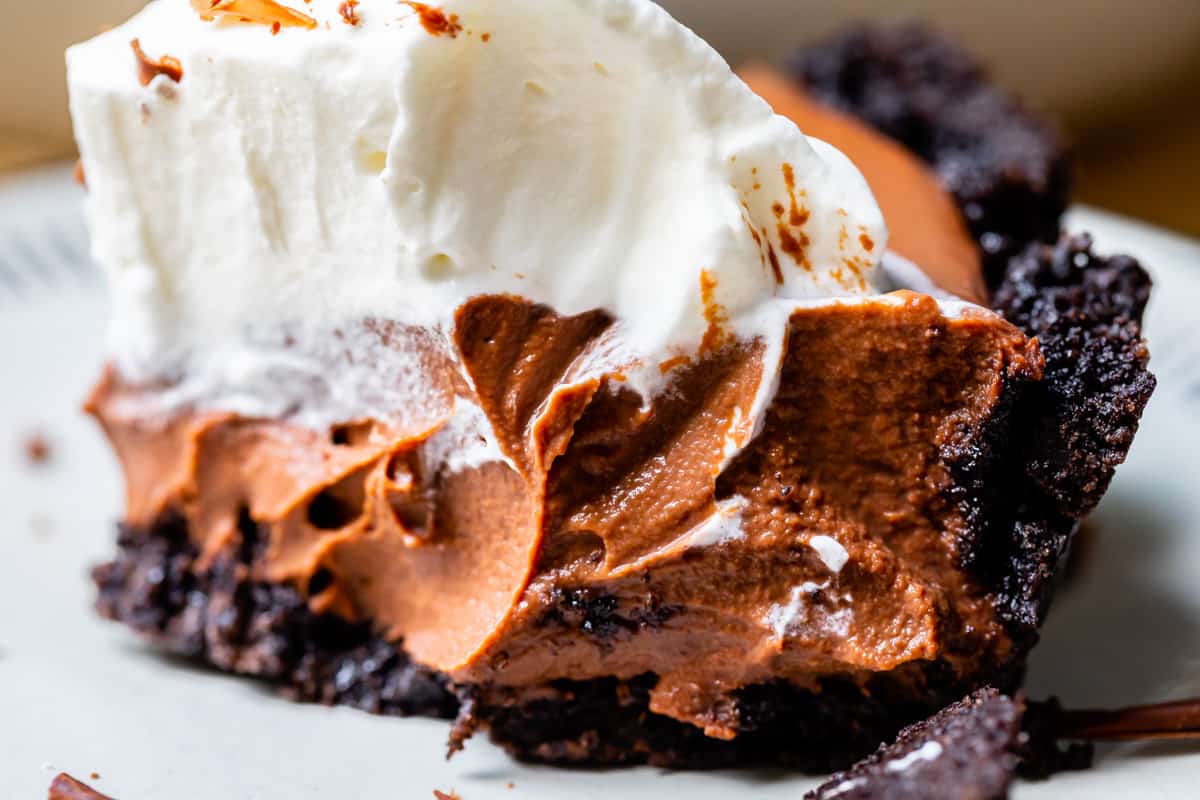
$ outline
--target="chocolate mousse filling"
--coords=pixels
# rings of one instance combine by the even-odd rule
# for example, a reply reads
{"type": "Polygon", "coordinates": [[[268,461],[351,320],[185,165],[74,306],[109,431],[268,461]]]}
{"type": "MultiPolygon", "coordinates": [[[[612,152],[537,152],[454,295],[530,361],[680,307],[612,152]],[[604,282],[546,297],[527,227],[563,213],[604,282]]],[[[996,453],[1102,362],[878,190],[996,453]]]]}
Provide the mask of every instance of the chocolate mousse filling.
{"type": "MultiPolygon", "coordinates": [[[[601,310],[569,318],[516,296],[482,296],[460,306],[449,347],[419,329],[370,320],[380,342],[422,351],[429,390],[403,423],[353,419],[328,431],[225,413],[190,411],[160,420],[133,411],[148,391],[109,370],[89,402],[126,470],[128,507],[117,560],[96,570],[100,610],[171,650],[277,683],[297,697],[397,714],[458,715],[460,734],[481,726],[519,757],[555,763],[644,763],[700,767],[770,760],[819,771],[846,766],[910,723],[985,685],[1014,690],[1048,603],[1055,573],[1080,518],[1094,507],[1127,449],[1153,385],[1139,326],[1150,282],[1135,261],[1095,258],[1085,240],[1065,240],[1057,249],[1036,245],[1010,261],[991,302],[1001,314],[973,306],[949,315],[929,296],[906,292],[794,310],[779,354],[759,342],[718,337],[710,350],[671,367],[664,390],[645,403],[618,372],[583,369],[608,343],[615,321],[601,310]],[[761,384],[778,373],[778,387],[759,430],[746,430],[761,384]],[[458,434],[455,421],[472,412],[486,420],[495,441],[474,442],[458,434]]],[[[911,155],[893,195],[937,212],[901,223],[911,260],[931,263],[930,278],[949,294],[985,299],[978,254],[953,203],[911,155]]],[[[896,165],[905,155],[857,122],[852,135],[896,165]]]]}
{"type": "Polygon", "coordinates": [[[611,326],[603,313],[566,318],[515,297],[478,297],[459,310],[454,344],[466,381],[445,387],[485,413],[507,458],[458,471],[425,469],[436,424],[414,436],[367,424],[342,439],[286,424],[222,414],[182,415],[160,429],[140,415],[123,416],[125,386],[111,374],[91,402],[130,475],[130,522],[144,525],[171,513],[182,516],[204,562],[243,542],[238,520],[246,514],[265,538],[265,557],[250,565],[252,578],[295,586],[314,611],[370,624],[418,662],[460,684],[528,691],[557,680],[626,679],[656,671],[650,709],[730,740],[740,727],[719,712],[732,690],[773,678],[813,688],[824,675],[866,676],[916,661],[942,661],[956,674],[970,674],[1005,659],[1011,646],[984,587],[963,574],[957,544],[968,523],[946,493],[953,480],[945,454],[980,436],[1014,384],[1038,380],[1042,370],[1038,347],[1001,318],[982,310],[949,320],[928,296],[901,293],[874,301],[798,310],[792,315],[777,393],[760,434],[731,464],[724,465],[731,420],[749,416],[766,362],[757,343],[733,343],[676,371],[667,389],[649,407],[611,375],[572,383],[565,377],[611,326]],[[618,618],[653,620],[603,637],[563,615],[561,597],[575,591],[605,598],[618,618]]]}

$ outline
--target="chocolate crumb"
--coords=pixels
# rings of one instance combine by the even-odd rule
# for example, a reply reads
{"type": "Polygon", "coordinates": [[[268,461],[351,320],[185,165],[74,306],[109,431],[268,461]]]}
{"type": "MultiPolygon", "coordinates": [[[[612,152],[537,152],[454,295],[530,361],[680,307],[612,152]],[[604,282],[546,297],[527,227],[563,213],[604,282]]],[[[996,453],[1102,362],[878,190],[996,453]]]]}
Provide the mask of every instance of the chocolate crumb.
{"type": "MultiPolygon", "coordinates": [[[[64,773],[60,773],[54,779],[49,788],[48,800],[111,800],[113,799],[98,792],[92,788],[64,773]]],[[[93,779],[99,778],[97,774],[93,773],[93,779]]]]}
{"type": "Polygon", "coordinates": [[[345,22],[352,26],[357,26],[361,21],[356,8],[359,4],[359,0],[345,0],[339,7],[339,12],[345,22]]]}
{"type": "Polygon", "coordinates": [[[52,455],[52,450],[48,441],[42,434],[32,434],[24,441],[24,449],[26,460],[33,465],[42,465],[48,463],[52,455]]]}
{"type": "Polygon", "coordinates": [[[477,731],[480,725],[480,720],[478,715],[476,698],[471,694],[460,697],[461,703],[450,734],[448,745],[447,760],[465,748],[465,744],[477,731]]]}
{"type": "Polygon", "coordinates": [[[138,62],[138,69],[139,81],[142,86],[148,86],[160,75],[165,75],[175,83],[181,82],[183,75],[182,63],[176,58],[165,54],[156,61],[148,57],[142,48],[139,39],[135,38],[130,43],[138,62]]]}
{"type": "Polygon", "coordinates": [[[98,772],[91,772],[89,778],[92,780],[98,780],[102,777],[101,776],[98,772]]]}
{"type": "Polygon", "coordinates": [[[82,160],[76,160],[73,170],[73,179],[76,184],[86,189],[87,185],[86,174],[83,165],[82,160]]]}

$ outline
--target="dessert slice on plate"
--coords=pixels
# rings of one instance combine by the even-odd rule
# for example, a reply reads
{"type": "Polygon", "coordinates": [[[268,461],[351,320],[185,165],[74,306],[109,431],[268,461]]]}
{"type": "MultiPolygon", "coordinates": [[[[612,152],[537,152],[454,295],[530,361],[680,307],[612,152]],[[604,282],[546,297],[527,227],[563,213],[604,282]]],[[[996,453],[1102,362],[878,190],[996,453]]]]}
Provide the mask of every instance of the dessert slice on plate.
{"type": "Polygon", "coordinates": [[[1092,257],[1085,239],[1031,246],[989,271],[963,192],[945,188],[948,169],[766,73],[756,83],[769,100],[833,142],[810,139],[751,90],[714,51],[649,0],[580,0],[359,4],[157,0],[129,23],[69,51],[72,105],[85,173],[94,250],[112,286],[111,360],[89,403],[125,467],[128,501],[115,561],[96,569],[100,610],[169,650],[276,683],[297,697],[387,713],[457,717],[455,744],[480,726],[520,758],[560,763],[702,766],[771,761],[817,770],[845,766],[906,726],[983,685],[1016,688],[1072,531],[1105,490],[1152,388],[1138,326],[1149,283],[1133,261],[1092,257]]]}

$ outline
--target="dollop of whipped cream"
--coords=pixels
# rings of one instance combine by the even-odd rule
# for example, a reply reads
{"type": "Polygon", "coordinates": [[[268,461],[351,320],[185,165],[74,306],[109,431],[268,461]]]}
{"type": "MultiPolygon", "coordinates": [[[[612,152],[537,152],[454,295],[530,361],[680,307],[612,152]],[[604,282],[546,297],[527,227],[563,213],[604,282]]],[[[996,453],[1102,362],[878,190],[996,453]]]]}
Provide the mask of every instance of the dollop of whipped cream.
{"type": "MultiPolygon", "coordinates": [[[[306,24],[237,21],[237,14],[200,15],[193,0],[156,0],[130,22],[68,51],[71,106],[89,187],[88,212],[95,256],[108,272],[115,308],[110,337],[113,361],[132,380],[187,383],[177,399],[266,415],[290,413],[316,395],[307,387],[295,399],[281,396],[278,375],[291,370],[318,381],[331,335],[375,318],[443,329],[466,298],[482,294],[517,294],[568,315],[603,308],[616,318],[624,347],[644,370],[630,382],[649,390],[662,362],[700,351],[717,324],[742,338],[762,336],[790,303],[877,295],[886,284],[877,266],[888,238],[882,215],[863,177],[847,158],[771,111],[711,47],[649,0],[448,0],[437,8],[394,0],[362,0],[353,7],[335,0],[280,0],[306,24]],[[183,78],[161,74],[142,84],[133,39],[149,59],[176,58],[183,78]]],[[[351,398],[326,409],[334,420],[377,412],[351,398]]],[[[376,384],[395,385],[382,368],[366,379],[376,384]]],[[[400,362],[391,368],[401,377],[417,367],[400,362]]],[[[255,12],[281,4],[253,0],[255,12]]]]}

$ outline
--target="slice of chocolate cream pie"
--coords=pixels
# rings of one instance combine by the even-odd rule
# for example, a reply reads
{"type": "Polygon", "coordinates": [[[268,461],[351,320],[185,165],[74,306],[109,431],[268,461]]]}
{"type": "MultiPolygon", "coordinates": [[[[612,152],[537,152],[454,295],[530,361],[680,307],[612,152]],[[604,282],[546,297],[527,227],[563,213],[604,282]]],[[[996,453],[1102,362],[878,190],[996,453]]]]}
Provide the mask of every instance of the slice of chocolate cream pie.
{"type": "Polygon", "coordinates": [[[96,569],[100,611],[169,650],[276,683],[295,697],[389,713],[457,717],[454,745],[481,728],[521,758],[556,763],[705,765],[773,761],[818,770],[847,766],[907,725],[984,685],[1015,689],[1075,526],[1103,495],[1153,387],[1139,325],[1150,283],[1134,261],[1094,257],[1086,239],[1020,243],[996,274],[944,166],[802,80],[751,69],[747,86],[710,47],[648,0],[460,0],[446,3],[157,0],[131,21],[68,52],[72,107],[87,183],[90,230],[114,300],[107,367],[89,403],[126,471],[127,508],[115,561],[96,569]]]}

